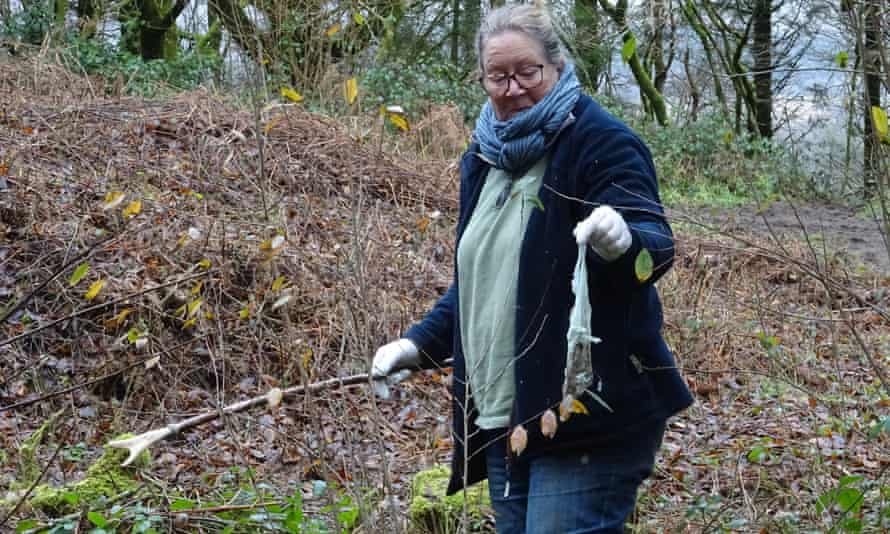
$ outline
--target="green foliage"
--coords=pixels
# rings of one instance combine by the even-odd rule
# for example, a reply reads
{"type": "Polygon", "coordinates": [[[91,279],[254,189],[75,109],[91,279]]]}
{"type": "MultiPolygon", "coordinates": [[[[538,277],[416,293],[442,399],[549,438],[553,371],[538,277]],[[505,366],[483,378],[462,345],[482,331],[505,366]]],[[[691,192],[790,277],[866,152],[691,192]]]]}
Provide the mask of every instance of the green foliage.
{"type": "Polygon", "coordinates": [[[408,512],[409,519],[415,532],[427,534],[450,534],[458,531],[466,500],[471,532],[487,532],[492,530],[485,524],[485,517],[492,514],[487,481],[481,483],[450,496],[445,495],[451,471],[447,466],[439,465],[415,474],[412,486],[412,499],[408,512]]]}
{"type": "Polygon", "coordinates": [[[53,3],[48,1],[25,3],[22,10],[0,20],[0,37],[6,38],[34,45],[40,45],[47,34],[51,30],[54,20],[53,3]]]}
{"type": "Polygon", "coordinates": [[[696,122],[659,127],[650,122],[630,121],[651,149],[663,189],[663,200],[670,204],[714,204],[732,206],[756,200],[762,202],[777,198],[781,192],[804,196],[812,196],[812,192],[805,190],[806,179],[784,150],[768,140],[736,134],[717,114],[703,116],[696,122]]]}
{"type": "Polygon", "coordinates": [[[368,69],[363,75],[362,86],[370,97],[370,101],[383,105],[401,105],[409,114],[423,114],[430,104],[454,103],[460,108],[466,121],[471,122],[475,119],[485,99],[484,90],[473,80],[467,79],[466,73],[445,60],[431,56],[422,56],[413,61],[398,59],[376,65],[368,69]]]}
{"type": "Polygon", "coordinates": [[[68,41],[69,45],[63,56],[69,68],[76,72],[81,71],[102,76],[108,80],[122,80],[126,83],[121,89],[126,93],[135,94],[146,97],[157,97],[168,91],[193,89],[213,80],[221,64],[218,54],[210,54],[203,50],[199,49],[181,54],[174,60],[157,60],[145,61],[137,55],[117,49],[108,43],[93,39],[89,40],[71,36],[68,41]]]}

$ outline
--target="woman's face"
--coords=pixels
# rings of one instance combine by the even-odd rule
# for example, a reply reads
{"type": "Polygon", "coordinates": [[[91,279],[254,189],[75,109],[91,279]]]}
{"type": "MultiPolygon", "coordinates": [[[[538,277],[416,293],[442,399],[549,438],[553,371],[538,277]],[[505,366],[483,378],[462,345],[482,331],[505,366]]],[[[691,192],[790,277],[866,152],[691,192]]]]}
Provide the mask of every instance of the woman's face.
{"type": "Polygon", "coordinates": [[[552,88],[558,79],[562,65],[558,66],[547,63],[542,45],[523,33],[508,31],[489,38],[483,50],[483,73],[482,82],[490,98],[496,117],[502,121],[508,120],[521,111],[530,108],[544,97],[552,88]]]}

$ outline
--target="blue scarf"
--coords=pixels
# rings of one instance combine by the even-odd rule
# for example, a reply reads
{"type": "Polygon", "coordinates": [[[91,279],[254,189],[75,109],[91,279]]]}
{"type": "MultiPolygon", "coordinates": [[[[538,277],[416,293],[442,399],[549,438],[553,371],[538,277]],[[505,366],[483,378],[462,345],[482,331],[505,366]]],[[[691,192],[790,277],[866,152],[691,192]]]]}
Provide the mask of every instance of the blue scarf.
{"type": "Polygon", "coordinates": [[[496,118],[490,99],[484,105],[477,121],[474,136],[480,147],[482,157],[495,167],[506,171],[514,175],[519,175],[527,170],[544,155],[560,130],[574,107],[580,95],[580,84],[576,76],[574,66],[567,63],[559,79],[552,89],[538,102],[531,108],[521,112],[506,121],[501,121],[496,118]]]}

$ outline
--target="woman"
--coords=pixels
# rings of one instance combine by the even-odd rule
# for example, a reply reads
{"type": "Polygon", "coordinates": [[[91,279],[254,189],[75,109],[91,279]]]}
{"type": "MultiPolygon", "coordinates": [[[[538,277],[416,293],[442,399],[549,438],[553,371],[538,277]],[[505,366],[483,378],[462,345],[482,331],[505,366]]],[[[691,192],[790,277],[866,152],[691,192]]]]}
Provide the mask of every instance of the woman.
{"type": "Polygon", "coordinates": [[[413,368],[438,364],[454,355],[453,415],[455,446],[449,494],[488,477],[498,533],[620,532],[634,505],[638,486],[650,474],[668,417],[691,405],[692,399],[661,336],[662,308],[653,283],[671,266],[674,251],[671,231],[660,206],[654,166],[648,149],[630,129],[584,94],[546,13],[531,5],[511,5],[490,12],[480,27],[476,42],[484,89],[489,97],[477,121],[473,142],[462,159],[455,278],[450,288],[424,319],[407,331],[403,338],[378,349],[371,369],[381,392],[413,368]],[[562,400],[570,310],[574,302],[571,285],[579,250],[585,253],[592,315],[589,332],[602,340],[590,347],[593,378],[589,392],[558,426],[554,415],[562,400]],[[635,261],[645,249],[655,265],[651,276],[636,276],[635,261]]]}

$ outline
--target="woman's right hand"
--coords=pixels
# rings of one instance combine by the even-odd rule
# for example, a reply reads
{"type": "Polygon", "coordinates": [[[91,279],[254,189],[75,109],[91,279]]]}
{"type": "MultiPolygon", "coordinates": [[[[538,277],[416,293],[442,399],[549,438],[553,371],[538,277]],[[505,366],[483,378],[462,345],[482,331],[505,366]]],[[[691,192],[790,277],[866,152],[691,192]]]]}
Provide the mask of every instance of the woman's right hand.
{"type": "Polygon", "coordinates": [[[378,349],[373,359],[371,373],[373,389],[379,398],[385,399],[389,398],[389,386],[398,383],[411,375],[411,369],[419,366],[421,359],[418,348],[411,340],[403,338],[387,344],[378,349]]]}

